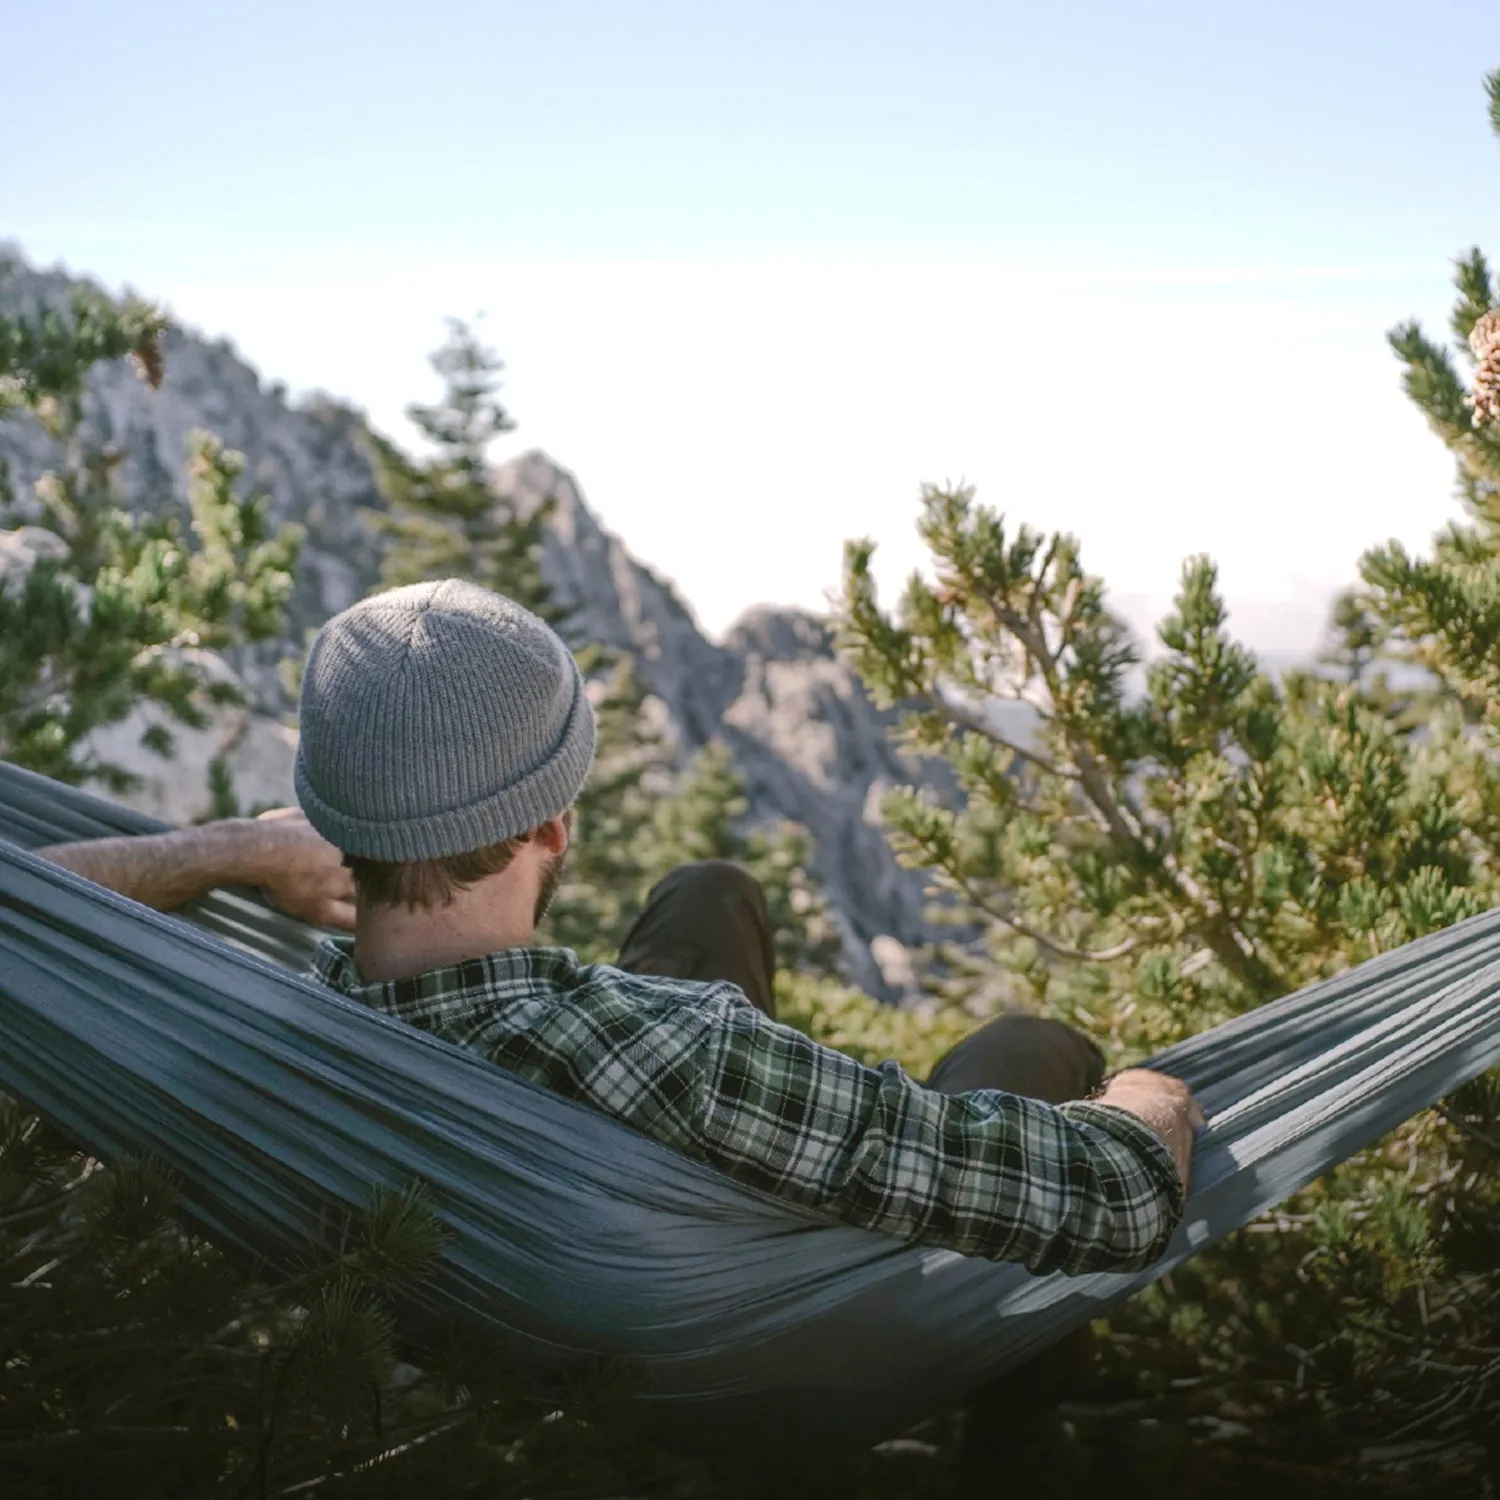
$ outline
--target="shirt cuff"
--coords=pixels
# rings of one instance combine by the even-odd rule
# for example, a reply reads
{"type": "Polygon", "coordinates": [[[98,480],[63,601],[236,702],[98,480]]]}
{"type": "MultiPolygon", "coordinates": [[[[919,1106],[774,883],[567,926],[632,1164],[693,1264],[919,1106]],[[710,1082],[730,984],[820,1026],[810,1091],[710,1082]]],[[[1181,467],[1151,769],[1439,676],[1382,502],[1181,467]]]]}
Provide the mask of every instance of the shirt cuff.
{"type": "Polygon", "coordinates": [[[1174,1156],[1163,1140],[1137,1116],[1119,1107],[1092,1101],[1067,1101],[1057,1107],[1070,1119],[1102,1129],[1124,1143],[1135,1148],[1137,1155],[1144,1159],[1153,1177],[1157,1179],[1169,1201],[1174,1219],[1180,1218],[1185,1205],[1186,1193],[1174,1156]]]}

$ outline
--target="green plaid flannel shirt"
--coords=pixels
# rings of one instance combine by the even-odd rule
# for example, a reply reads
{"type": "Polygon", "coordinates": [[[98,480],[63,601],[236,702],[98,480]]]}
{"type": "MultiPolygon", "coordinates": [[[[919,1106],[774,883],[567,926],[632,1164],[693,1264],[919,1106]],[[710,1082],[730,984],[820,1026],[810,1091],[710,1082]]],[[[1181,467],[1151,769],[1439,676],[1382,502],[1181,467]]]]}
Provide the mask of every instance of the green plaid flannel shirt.
{"type": "Polygon", "coordinates": [[[506,950],[394,982],[362,983],[347,939],[328,939],[313,962],[323,982],[396,1018],[480,1053],[497,1065],[590,1106],[744,1183],[831,1218],[908,1241],[1070,1274],[1141,1268],[1160,1256],[1181,1213],[1182,1190],[1171,1154],[1151,1130],[1125,1111],[1083,1100],[1056,1107],[991,1089],[950,1096],[922,1087],[892,1061],[872,1068],[767,1018],[734,986],[637,975],[602,965],[580,966],[571,951],[552,948],[506,950]]]}

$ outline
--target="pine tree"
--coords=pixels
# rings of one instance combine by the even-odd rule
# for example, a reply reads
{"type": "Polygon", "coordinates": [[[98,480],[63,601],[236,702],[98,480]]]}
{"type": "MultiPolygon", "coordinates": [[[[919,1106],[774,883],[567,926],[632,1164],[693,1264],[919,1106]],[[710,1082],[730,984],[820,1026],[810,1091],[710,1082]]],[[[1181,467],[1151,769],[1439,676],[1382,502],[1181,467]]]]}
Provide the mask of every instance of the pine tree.
{"type": "Polygon", "coordinates": [[[165,495],[159,512],[138,518],[120,506],[113,477],[120,455],[88,446],[78,437],[85,378],[96,362],[128,355],[150,384],[160,383],[162,315],[140,301],[115,302],[98,292],[78,291],[67,309],[47,308],[35,317],[0,317],[0,418],[27,414],[63,445],[63,462],[39,481],[28,504],[0,472],[0,526],[13,527],[35,559],[21,577],[0,575],[0,756],[68,782],[96,778],[119,790],[130,778],[90,747],[89,735],[143,705],[155,711],[142,740],[160,754],[171,755],[173,723],[201,727],[213,705],[239,700],[236,688],[202,654],[279,636],[301,537],[295,526],[270,530],[264,500],[236,493],[244,460],[206,433],[193,433],[189,450],[188,527],[184,528],[165,495]]]}
{"type": "Polygon", "coordinates": [[[498,401],[500,361],[470,327],[451,319],[449,338],[430,361],[445,383],[442,397],[431,406],[411,405],[406,412],[434,450],[426,459],[411,459],[386,440],[375,438],[383,492],[391,511],[375,518],[386,539],[381,578],[388,587],[454,574],[506,594],[553,623],[570,642],[588,683],[599,728],[597,759],[578,803],[569,872],[549,914],[544,938],[598,961],[612,960],[651,886],[677,864],[704,858],[740,859],[764,881],[773,910],[783,962],[791,968],[831,973],[837,944],[826,908],[807,871],[811,853],[805,835],[790,825],[744,833],[741,785],[722,746],[712,747],[679,772],[676,751],[629,658],[572,636],[565,611],[557,608],[541,571],[541,545],[550,506],[519,516],[494,489],[488,454],[492,441],[515,426],[498,401]]]}
{"type": "Polygon", "coordinates": [[[888,799],[887,816],[902,856],[937,872],[944,891],[985,918],[1006,956],[1044,996],[1067,966],[1115,976],[1109,991],[1162,990],[1196,1027],[1263,1002],[1317,976],[1476,909],[1476,848],[1445,777],[1468,765],[1461,748],[1442,741],[1453,766],[1409,742],[1351,688],[1299,675],[1278,686],[1228,633],[1211,562],[1188,562],[1174,611],[1159,627],[1160,654],[1149,663],[1106,605],[1102,581],[1084,571],[1074,540],[1007,526],[968,492],[927,489],[920,529],[937,569],[935,585],[914,576],[894,620],[877,607],[865,543],[849,548],[842,641],[880,704],[909,704],[902,737],[912,751],[947,758],[965,795],[962,808],[947,808],[907,790],[888,799]],[[1000,699],[1029,705],[1036,729],[1023,739],[989,706],[1000,699]]]}
{"type": "MultiPolygon", "coordinates": [[[[1456,297],[1449,322],[1457,358],[1412,320],[1393,328],[1388,338],[1402,365],[1405,391],[1456,458],[1457,487],[1467,516],[1436,537],[1430,557],[1415,557],[1396,541],[1371,550],[1361,562],[1360,610],[1373,627],[1372,643],[1387,660],[1411,664],[1430,674],[1471,719],[1484,722],[1492,734],[1498,728],[1496,687],[1500,687],[1500,430],[1497,377],[1500,372],[1500,291],[1485,255],[1475,246],[1455,262],[1456,297]],[[1466,387],[1460,364],[1472,371],[1466,387]]],[[[1500,136],[1500,69],[1486,77],[1491,128],[1500,136]]]]}
{"type": "MultiPolygon", "coordinates": [[[[866,542],[848,548],[840,640],[879,705],[902,705],[904,746],[950,765],[960,794],[952,806],[908,788],[888,795],[881,810],[899,858],[932,873],[935,889],[984,932],[948,974],[947,992],[983,1014],[983,996],[997,992],[1080,1025],[1121,1065],[1309,982],[1493,904],[1498,890],[1487,836],[1496,770],[1452,702],[1415,736],[1352,682],[1297,673],[1278,684],[1229,633],[1211,562],[1191,559],[1150,661],[1108,607],[1103,582],[1085,570],[1075,540],[1009,525],[966,490],[926,489],[919,529],[930,554],[932,582],[914,574],[893,614],[879,607],[866,542]],[[1003,699],[1029,706],[1036,726],[1024,736],[994,706],[1003,699]]],[[[1353,1162],[1110,1318],[1134,1343],[1109,1345],[1119,1381],[1167,1403],[1171,1377],[1194,1382],[1195,1403],[1249,1387],[1268,1412],[1261,1440],[1311,1443],[1343,1458],[1358,1439],[1418,1419],[1435,1380],[1424,1358],[1479,1372],[1489,1291],[1442,1257],[1445,1236],[1494,1211],[1495,1173],[1476,1143],[1483,1088],[1448,1103],[1459,1130],[1428,1114],[1353,1162]],[[1465,1172],[1464,1205],[1438,1189],[1465,1172]]]]}
{"type": "Polygon", "coordinates": [[[505,594],[547,617],[548,595],[536,561],[547,513],[545,506],[528,516],[517,515],[494,491],[488,454],[493,441],[516,426],[498,399],[502,363],[469,323],[450,318],[448,339],[430,358],[431,367],[445,382],[441,399],[433,404],[410,403],[405,414],[433,450],[428,457],[413,459],[388,440],[370,433],[381,490],[390,509],[371,516],[387,540],[382,563],[382,583],[390,588],[446,576],[461,576],[505,594]]]}
{"type": "MultiPolygon", "coordinates": [[[[445,386],[436,404],[408,406],[407,414],[433,450],[426,458],[411,458],[389,441],[372,435],[386,512],[372,515],[384,539],[382,583],[397,586],[445,576],[463,577],[514,599],[570,636],[564,611],[557,607],[541,571],[541,545],[551,506],[545,503],[523,517],[495,490],[489,456],[491,442],[515,425],[498,400],[500,360],[469,325],[450,319],[448,340],[430,359],[445,386]]],[[[588,783],[578,801],[570,873],[553,904],[547,937],[593,958],[612,958],[635,910],[634,861],[656,797],[671,783],[674,755],[664,736],[650,725],[647,697],[630,662],[589,641],[569,640],[587,682],[599,727],[598,753],[588,783]]]]}

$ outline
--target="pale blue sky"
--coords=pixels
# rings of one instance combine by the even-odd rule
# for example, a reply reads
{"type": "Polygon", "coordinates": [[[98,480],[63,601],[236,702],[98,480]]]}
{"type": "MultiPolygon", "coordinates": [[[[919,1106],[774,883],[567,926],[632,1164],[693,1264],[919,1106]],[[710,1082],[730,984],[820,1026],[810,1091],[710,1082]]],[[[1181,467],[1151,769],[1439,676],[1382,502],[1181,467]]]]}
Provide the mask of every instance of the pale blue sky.
{"type": "Polygon", "coordinates": [[[1327,592],[1350,575],[1360,548],[1395,531],[1417,544],[1449,513],[1448,460],[1402,401],[1383,331],[1404,315],[1443,318],[1450,257],[1477,241],[1499,252],[1500,148],[1486,128],[1480,78],[1500,57],[1500,10],[1491,3],[1028,4],[822,5],[264,3],[255,7],[54,2],[5,15],[0,79],[0,228],[31,255],[158,295],[189,322],[230,336],[267,377],[338,391],[394,427],[404,400],[430,393],[421,362],[448,313],[488,309],[487,330],[507,359],[517,447],[536,443],[575,469],[594,507],[647,559],[672,574],[713,629],[756,598],[814,604],[837,576],[840,539],[871,530],[896,572],[917,560],[910,536],[919,481],[964,475],[1016,516],[1078,529],[1090,559],[1142,619],[1158,605],[1187,550],[1214,550],[1248,635],[1280,650],[1313,633],[1327,592]]]}

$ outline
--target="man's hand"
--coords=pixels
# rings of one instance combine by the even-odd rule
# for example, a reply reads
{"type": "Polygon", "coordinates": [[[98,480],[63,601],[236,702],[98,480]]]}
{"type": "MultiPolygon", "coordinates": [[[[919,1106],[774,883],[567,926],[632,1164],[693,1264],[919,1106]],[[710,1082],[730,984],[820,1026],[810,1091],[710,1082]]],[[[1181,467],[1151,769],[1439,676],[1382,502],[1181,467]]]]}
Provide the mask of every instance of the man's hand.
{"type": "Polygon", "coordinates": [[[297,808],[277,808],[261,814],[255,822],[263,828],[268,841],[257,862],[262,870],[258,882],[270,900],[281,910],[313,925],[349,929],[355,925],[354,888],[351,874],[342,864],[342,854],[311,827],[303,813],[297,808]]]}
{"type": "Polygon", "coordinates": [[[1116,1074],[1095,1102],[1120,1108],[1138,1117],[1162,1139],[1172,1153],[1185,1191],[1188,1185],[1195,1132],[1206,1123],[1204,1112],[1185,1083],[1168,1075],[1145,1069],[1129,1069],[1116,1074]]]}

